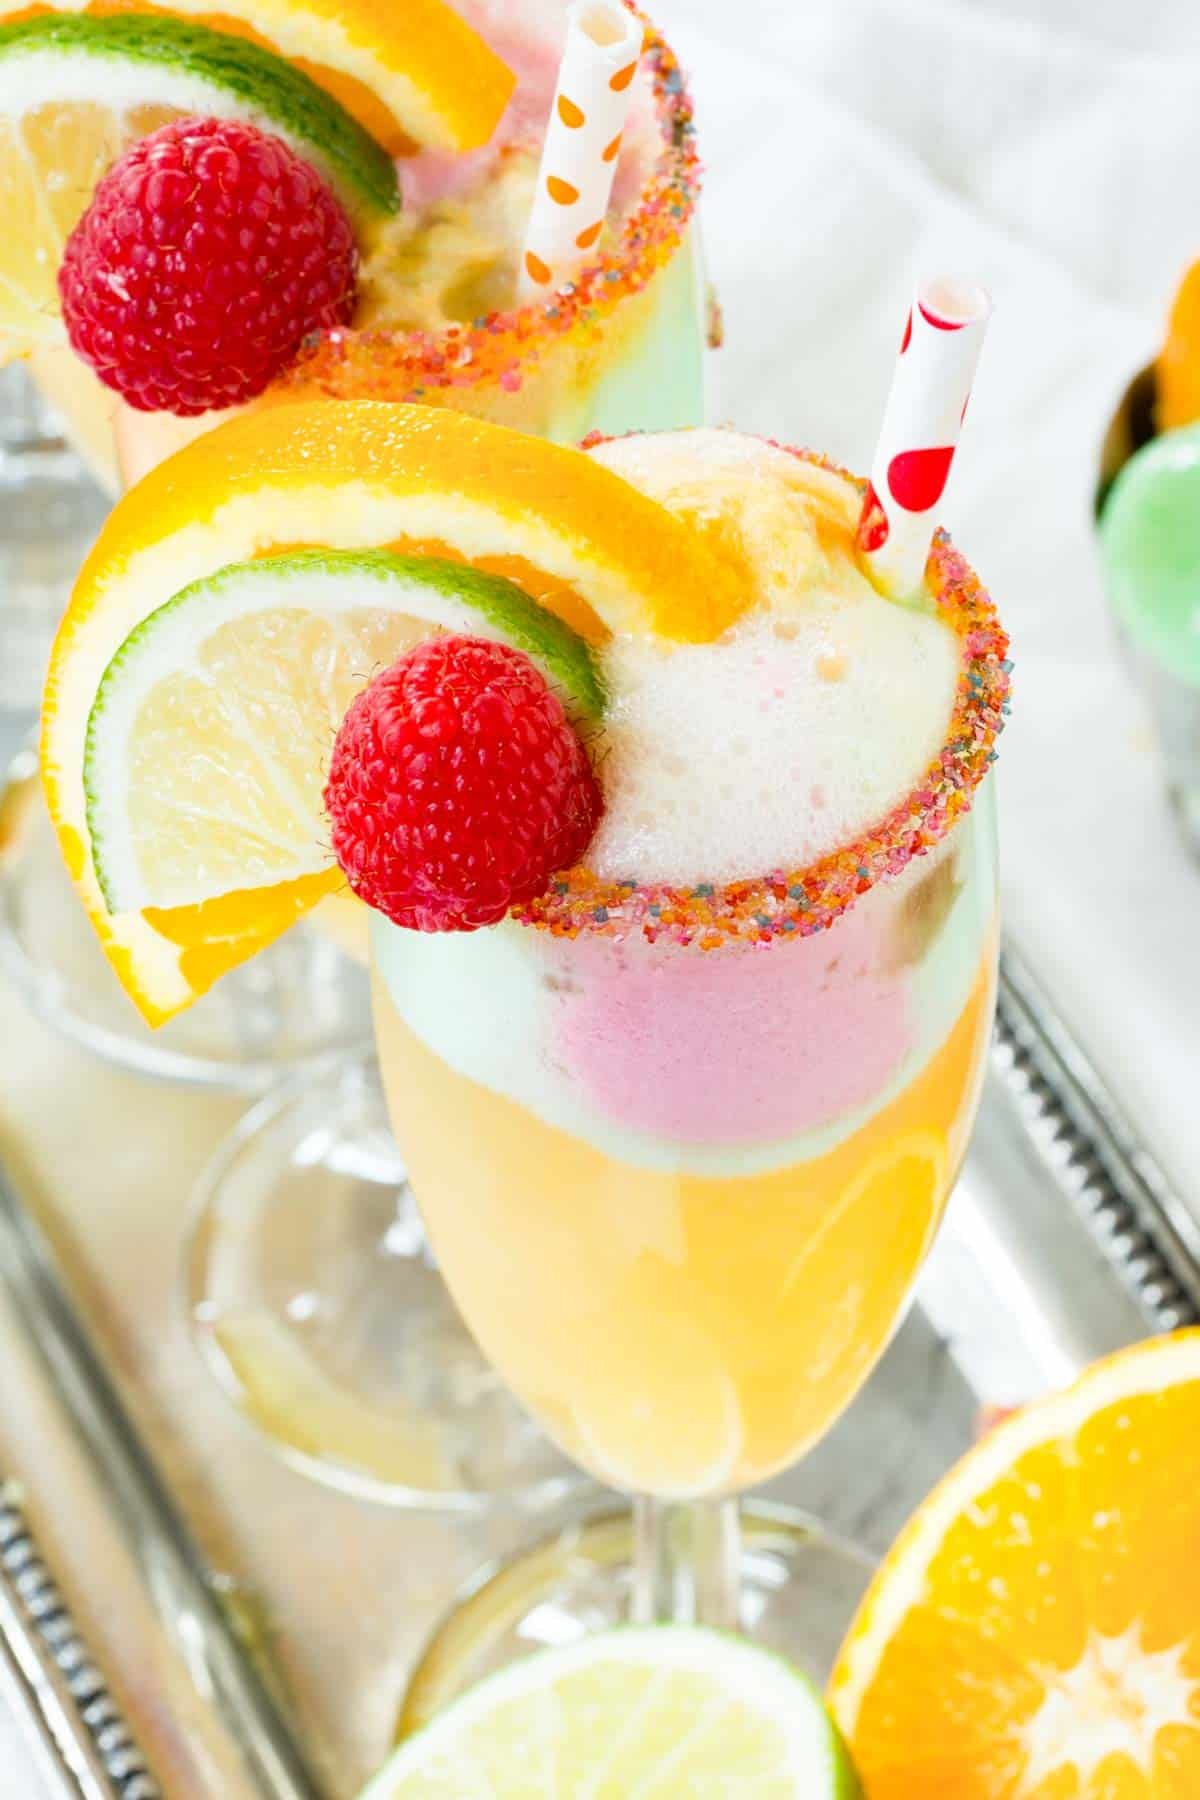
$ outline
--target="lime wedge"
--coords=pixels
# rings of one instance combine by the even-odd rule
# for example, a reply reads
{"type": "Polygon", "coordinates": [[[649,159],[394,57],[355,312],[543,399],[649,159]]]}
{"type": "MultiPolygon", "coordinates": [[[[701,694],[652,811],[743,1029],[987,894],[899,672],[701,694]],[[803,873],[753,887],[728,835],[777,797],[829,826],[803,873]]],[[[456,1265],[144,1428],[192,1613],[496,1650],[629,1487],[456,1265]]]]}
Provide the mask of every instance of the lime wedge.
{"type": "Polygon", "coordinates": [[[744,1640],[699,1628],[663,1627],[609,1631],[517,1662],[475,1687],[398,1750],[360,1800],[460,1800],[468,1794],[510,1800],[541,1794],[559,1800],[716,1800],[859,1800],[861,1791],[846,1749],[815,1690],[797,1670],[744,1640]]]}
{"type": "Polygon", "coordinates": [[[583,639],[509,580],[450,562],[372,552],[315,550],[239,562],[187,587],[141,623],[120,647],[102,679],[89,719],[85,755],[88,827],[101,888],[111,912],[192,905],[238,890],[271,886],[328,870],[331,860],[321,795],[334,738],[350,702],[374,674],[435,631],[463,633],[507,642],[533,659],[581,726],[599,719],[604,699],[590,649],[583,639]]]}
{"type": "Polygon", "coordinates": [[[337,98],[387,149],[400,156],[411,152],[413,146],[458,153],[483,147],[494,133],[518,79],[463,14],[474,10],[455,0],[287,0],[45,0],[0,0],[0,17],[21,18],[32,12],[130,12],[142,16],[183,16],[260,43],[300,67],[337,98]]]}
{"type": "Polygon", "coordinates": [[[400,205],[392,159],[337,101],[281,57],[253,43],[169,16],[49,14],[0,25],[0,351],[61,340],[56,277],[67,237],[90,203],[97,183],[129,145],[175,116],[200,115],[243,120],[281,137],[330,181],[362,235],[400,205]]]}

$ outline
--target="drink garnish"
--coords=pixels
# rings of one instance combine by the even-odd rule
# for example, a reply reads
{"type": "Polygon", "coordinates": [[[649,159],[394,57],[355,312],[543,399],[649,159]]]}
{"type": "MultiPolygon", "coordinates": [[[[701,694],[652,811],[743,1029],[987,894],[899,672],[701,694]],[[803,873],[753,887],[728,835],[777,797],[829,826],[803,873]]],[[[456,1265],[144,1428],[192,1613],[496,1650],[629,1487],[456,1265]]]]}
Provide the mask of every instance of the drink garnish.
{"type": "Polygon", "coordinates": [[[48,13],[0,25],[0,356],[64,342],[56,280],[64,246],[117,155],[178,117],[237,120],[280,138],[330,185],[365,250],[379,224],[399,207],[398,183],[391,157],[333,97],[281,57],[255,43],[171,16],[48,13]]]}
{"type": "Polygon", "coordinates": [[[499,642],[451,635],[424,642],[374,678],[350,706],[335,742],[325,796],[336,856],[357,896],[401,926],[426,931],[469,931],[498,922],[513,905],[541,893],[552,874],[582,858],[604,807],[586,752],[559,699],[527,655],[499,642]]]}
{"type": "Polygon", "coordinates": [[[483,636],[487,615],[479,595],[451,614],[445,603],[446,563],[485,563],[487,575],[509,577],[504,624],[494,609],[491,631],[535,659],[574,719],[592,717],[604,704],[588,646],[613,631],[710,641],[751,602],[744,575],[694,530],[585,455],[442,408],[322,401],[251,409],[218,426],[156,468],[117,504],[81,574],[56,643],[43,707],[42,778],[66,858],[115,971],[148,1019],[161,1023],[345,881],[331,856],[319,799],[334,735],[348,705],[370,676],[434,627],[483,636]],[[373,583],[361,570],[319,582],[311,566],[284,590],[280,569],[301,543],[361,555],[365,543],[423,550],[431,573],[417,593],[394,572],[373,583]],[[191,672],[210,632],[223,676],[205,688],[206,699],[249,709],[255,731],[230,730],[210,707],[203,716],[164,704],[191,672]],[[152,732],[147,757],[132,757],[137,712],[163,682],[161,718],[177,737],[172,751],[152,732]],[[189,641],[139,632],[175,595],[180,625],[188,587],[189,641]],[[256,779],[258,730],[270,724],[268,770],[283,759],[296,777],[281,785],[256,779]],[[269,830],[257,836],[236,830],[252,789],[269,811],[269,830]],[[214,596],[193,591],[236,564],[218,638],[214,596]],[[296,631],[267,634],[275,608],[285,604],[296,631]],[[250,585],[276,577],[276,593],[255,597],[250,585]],[[511,583],[523,588],[524,613],[513,610],[511,583]],[[121,675],[125,712],[111,711],[121,675]],[[122,795],[137,791],[136,819],[122,795]],[[278,709],[265,706],[265,676],[278,709]],[[114,678],[96,712],[110,664],[114,678]]]}
{"type": "Polygon", "coordinates": [[[903,601],[921,594],[936,521],[935,511],[947,483],[991,309],[991,300],[982,287],[942,278],[919,282],[907,317],[859,523],[858,545],[862,560],[881,592],[903,601]]]}
{"type": "MultiPolygon", "coordinates": [[[[43,774],[49,808],[82,898],[120,979],[151,1022],[169,1018],[345,880],[331,857],[320,799],[334,733],[364,682],[434,628],[489,636],[461,609],[452,614],[399,590],[378,595],[351,572],[317,587],[312,569],[271,595],[251,592],[285,570],[298,542],[361,555],[364,541],[425,553],[431,568],[463,560],[519,583],[527,610],[542,620],[540,646],[513,612],[491,631],[533,657],[576,719],[604,706],[589,650],[612,635],[712,645],[756,602],[733,546],[655,501],[591,457],[442,408],[320,401],[252,410],[222,425],[158,467],[115,508],[83,570],[55,645],[43,712],[43,774]],[[206,686],[204,719],[174,699],[202,651],[217,658],[222,677],[206,686]],[[212,596],[194,592],[229,567],[228,616],[217,620],[212,596]],[[575,649],[553,669],[544,633],[556,628],[575,649]],[[217,716],[227,704],[249,709],[250,733],[217,716]],[[245,804],[253,793],[268,830],[249,830],[245,804]],[[186,592],[187,642],[161,628],[184,613],[186,592]],[[268,635],[284,602],[294,624],[268,635]],[[269,723],[269,756],[258,757],[258,732],[269,723]],[[264,705],[264,669],[272,673],[272,709],[264,705]]],[[[862,895],[940,841],[967,807],[993,756],[1009,693],[1008,642],[980,585],[940,533],[930,565],[929,603],[955,637],[961,675],[944,743],[923,777],[874,828],[803,868],[748,871],[745,880],[681,886],[575,868],[553,874],[544,892],[514,906],[515,916],[558,933],[629,933],[715,948],[732,936],[756,942],[822,930],[862,895]]]]}
{"type": "Polygon", "coordinates": [[[114,658],[92,704],[84,756],[88,835],[105,904],[117,916],[146,908],[198,907],[241,890],[336,877],[322,795],[334,733],[374,670],[389,666],[426,635],[453,632],[512,646],[553,690],[567,719],[592,727],[603,709],[603,695],[590,648],[571,628],[506,579],[451,562],[372,551],[315,550],[285,553],[233,564],[188,586],[134,629],[114,658]]]}
{"type": "Polygon", "coordinates": [[[642,25],[620,0],[575,0],[568,13],[567,37],[546,134],[521,264],[522,298],[549,297],[586,263],[594,260],[604,227],[642,43],[642,25]]]}
{"type": "Polygon", "coordinates": [[[320,174],[279,138],[236,120],[183,119],[164,126],[133,145],[105,176],[68,241],[57,279],[68,336],[77,354],[134,408],[186,416],[242,404],[263,392],[310,333],[348,322],[355,303],[358,254],[348,215],[320,174]]]}

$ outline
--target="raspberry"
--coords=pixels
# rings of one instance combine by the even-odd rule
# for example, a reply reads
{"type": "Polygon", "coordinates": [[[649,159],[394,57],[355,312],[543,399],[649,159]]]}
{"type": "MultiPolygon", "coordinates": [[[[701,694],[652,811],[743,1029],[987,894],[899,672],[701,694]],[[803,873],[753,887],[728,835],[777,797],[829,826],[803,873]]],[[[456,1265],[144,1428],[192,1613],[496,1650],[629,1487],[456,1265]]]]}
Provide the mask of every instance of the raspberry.
{"type": "Polygon", "coordinates": [[[279,139],[240,122],[183,118],[138,141],[105,176],[68,240],[58,278],[66,329],[75,351],[134,408],[188,415],[241,403],[260,393],[298,350],[307,333],[347,321],[354,306],[357,252],[348,218],[321,176],[279,139]]]}
{"type": "Polygon", "coordinates": [[[337,859],[360,899],[410,929],[470,931],[495,923],[513,906],[543,893],[552,874],[579,861],[596,827],[604,804],[588,758],[557,697],[528,657],[504,644],[472,637],[442,637],[422,643],[374,679],[351,705],[336,739],[325,796],[337,859]]]}

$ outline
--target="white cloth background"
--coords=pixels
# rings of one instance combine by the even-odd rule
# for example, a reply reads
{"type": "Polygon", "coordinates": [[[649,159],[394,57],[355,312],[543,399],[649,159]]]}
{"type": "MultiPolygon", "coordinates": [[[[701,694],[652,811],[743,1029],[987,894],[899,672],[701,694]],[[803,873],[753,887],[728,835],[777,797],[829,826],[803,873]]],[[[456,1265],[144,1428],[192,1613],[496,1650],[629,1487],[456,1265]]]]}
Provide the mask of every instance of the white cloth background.
{"type": "Polygon", "coordinates": [[[995,595],[1014,640],[1014,719],[1001,744],[1002,858],[1007,921],[1152,1143],[1200,1211],[1200,879],[1174,837],[1148,721],[1118,662],[1104,608],[1090,515],[1100,438],[1126,380],[1156,350],[1175,283],[1200,247],[1200,7],[1188,0],[821,0],[653,0],[692,77],[707,175],[703,218],[710,271],[726,312],[726,345],[718,360],[716,416],[747,428],[819,446],[861,470],[868,465],[914,276],[941,268],[977,277],[991,287],[997,306],[944,510],[946,522],[995,595]]]}
{"type": "MultiPolygon", "coordinates": [[[[1002,745],[1003,861],[1007,918],[1160,1153],[1200,1208],[1200,878],[1173,837],[1146,720],[1117,663],[1105,617],[1089,519],[1098,443],[1125,378],[1155,349],[1173,283],[1200,245],[1200,6],[1189,0],[825,0],[646,0],[692,71],[708,176],[703,214],[710,265],[727,316],[715,415],[748,428],[817,445],[861,469],[868,465],[909,291],[916,273],[946,267],[986,281],[998,305],[944,515],[998,598],[1016,645],[1015,719],[1002,745]]],[[[0,1716],[0,1796],[30,1800],[41,1791],[0,1716]]]]}

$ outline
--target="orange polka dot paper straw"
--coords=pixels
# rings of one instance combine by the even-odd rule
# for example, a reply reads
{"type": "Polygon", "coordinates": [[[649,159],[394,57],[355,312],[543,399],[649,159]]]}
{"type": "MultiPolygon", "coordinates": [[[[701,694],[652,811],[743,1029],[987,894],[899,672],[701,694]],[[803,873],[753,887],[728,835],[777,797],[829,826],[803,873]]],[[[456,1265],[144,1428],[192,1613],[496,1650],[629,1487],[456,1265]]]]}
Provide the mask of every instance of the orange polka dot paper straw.
{"type": "Polygon", "coordinates": [[[880,588],[899,598],[913,593],[921,586],[937,520],[935,514],[946,486],[993,304],[983,287],[942,277],[919,282],[907,317],[858,530],[858,548],[880,588]]]}
{"type": "Polygon", "coordinates": [[[575,274],[601,239],[642,44],[642,24],[619,0],[574,0],[567,14],[567,37],[545,141],[522,261],[522,299],[550,294],[575,274]]]}

